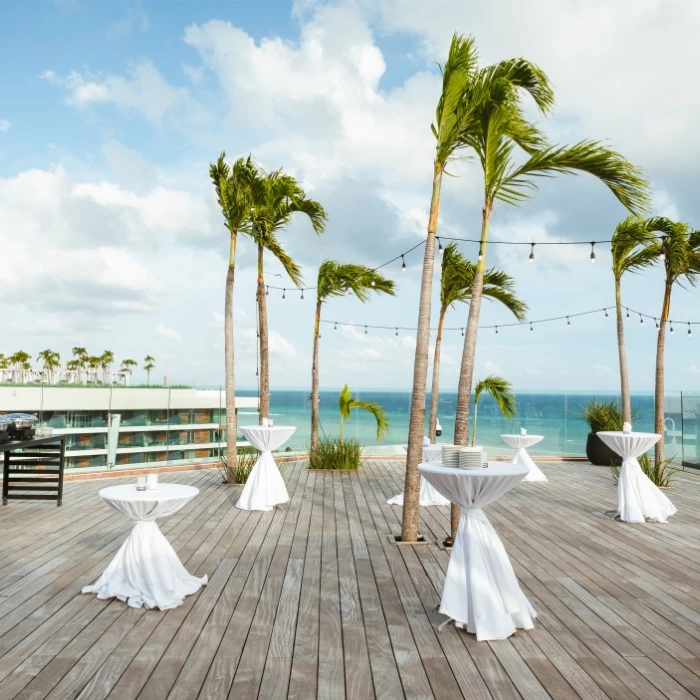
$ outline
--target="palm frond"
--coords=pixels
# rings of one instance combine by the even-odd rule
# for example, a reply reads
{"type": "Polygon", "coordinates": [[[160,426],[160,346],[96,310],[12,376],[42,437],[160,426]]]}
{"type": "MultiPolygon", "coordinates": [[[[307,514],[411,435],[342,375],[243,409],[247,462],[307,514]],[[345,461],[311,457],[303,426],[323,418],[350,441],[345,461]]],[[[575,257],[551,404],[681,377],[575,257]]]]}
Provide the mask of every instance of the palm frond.
{"type": "Polygon", "coordinates": [[[376,421],[377,427],[376,437],[378,440],[386,436],[389,430],[389,422],[384,409],[379,404],[352,399],[350,409],[356,409],[363,410],[373,415],[376,421]]]}
{"type": "Polygon", "coordinates": [[[300,267],[296,261],[283,249],[274,235],[271,235],[265,239],[264,248],[274,255],[275,258],[280,262],[291,281],[298,287],[303,283],[303,278],[300,267]]]}
{"type": "Polygon", "coordinates": [[[339,411],[342,419],[346,420],[350,418],[351,403],[353,399],[347,384],[345,384],[339,395],[339,411]]]}
{"type": "Polygon", "coordinates": [[[490,395],[495,401],[504,417],[511,418],[516,414],[516,403],[515,396],[512,391],[512,384],[502,377],[495,375],[490,375],[476,383],[474,391],[474,399],[477,403],[482,392],[490,395]]]}
{"type": "Polygon", "coordinates": [[[330,297],[340,297],[353,293],[363,304],[369,300],[371,292],[387,294],[393,296],[395,292],[395,285],[394,281],[387,279],[373,269],[362,265],[354,264],[342,264],[333,260],[325,260],[319,268],[317,287],[318,298],[322,301],[330,297]]]}

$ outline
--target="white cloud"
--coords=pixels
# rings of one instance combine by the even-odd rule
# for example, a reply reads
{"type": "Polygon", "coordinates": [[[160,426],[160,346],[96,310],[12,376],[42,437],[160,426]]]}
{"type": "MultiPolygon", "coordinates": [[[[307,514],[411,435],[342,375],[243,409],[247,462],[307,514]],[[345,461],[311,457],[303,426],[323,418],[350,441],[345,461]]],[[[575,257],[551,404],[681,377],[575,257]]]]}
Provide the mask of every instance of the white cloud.
{"type": "Polygon", "coordinates": [[[497,364],[490,360],[485,360],[482,364],[483,371],[487,374],[494,374],[498,375],[502,374],[502,370],[497,364]]]}
{"type": "Polygon", "coordinates": [[[157,324],[156,329],[156,333],[161,336],[167,339],[172,340],[179,342],[182,340],[181,334],[174,329],[167,326],[162,321],[157,324]]]}
{"type": "Polygon", "coordinates": [[[0,133],[4,133],[8,131],[11,125],[10,121],[4,119],[0,119],[0,133]]]}

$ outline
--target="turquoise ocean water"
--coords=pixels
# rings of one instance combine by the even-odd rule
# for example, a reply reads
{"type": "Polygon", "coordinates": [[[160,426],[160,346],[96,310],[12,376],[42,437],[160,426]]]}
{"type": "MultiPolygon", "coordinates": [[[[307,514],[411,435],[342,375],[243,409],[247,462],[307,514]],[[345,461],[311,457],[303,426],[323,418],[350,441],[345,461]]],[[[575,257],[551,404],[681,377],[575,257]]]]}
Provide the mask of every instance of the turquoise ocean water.
{"type": "MultiPolygon", "coordinates": [[[[582,406],[588,401],[595,398],[610,400],[616,398],[614,394],[576,392],[568,393],[516,393],[518,416],[509,422],[501,417],[493,400],[483,396],[479,403],[477,434],[477,442],[493,454],[510,452],[499,437],[503,433],[519,433],[522,427],[530,433],[544,435],[544,440],[532,449],[535,454],[568,455],[584,455],[588,426],[581,418],[582,406]]],[[[410,404],[410,393],[394,391],[364,391],[354,393],[361,400],[379,403],[386,411],[389,418],[390,430],[388,436],[379,442],[376,438],[376,425],[372,416],[362,411],[353,411],[353,416],[345,425],[345,436],[357,438],[365,446],[404,444],[407,440],[410,404]]],[[[277,390],[271,392],[271,416],[278,425],[294,425],[298,429],[288,444],[293,449],[303,449],[308,445],[310,430],[310,395],[308,391],[277,390]]],[[[320,419],[322,432],[329,436],[337,436],[339,431],[338,391],[322,391],[320,395],[320,419]]],[[[444,392],[439,397],[439,418],[443,431],[437,442],[452,443],[457,393],[444,392]]],[[[653,426],[653,395],[633,395],[632,402],[636,416],[634,428],[638,430],[651,431],[653,426]]],[[[258,413],[241,411],[238,418],[241,425],[258,424],[258,413]]],[[[255,391],[239,391],[239,395],[256,395],[255,391]]],[[[430,398],[428,394],[426,416],[426,434],[430,398]]]]}

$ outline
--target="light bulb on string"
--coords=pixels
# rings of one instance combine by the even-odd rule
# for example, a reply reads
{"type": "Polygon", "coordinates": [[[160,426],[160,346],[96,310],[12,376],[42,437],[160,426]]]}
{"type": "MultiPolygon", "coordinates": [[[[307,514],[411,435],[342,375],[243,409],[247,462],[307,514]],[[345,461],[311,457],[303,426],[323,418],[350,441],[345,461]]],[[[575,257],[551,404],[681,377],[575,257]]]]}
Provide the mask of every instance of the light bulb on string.
{"type": "Polygon", "coordinates": [[[672,325],[672,321],[670,321],[670,334],[674,335],[674,330],[672,325]]]}
{"type": "Polygon", "coordinates": [[[665,261],[665,243],[666,235],[662,235],[661,237],[660,252],[659,258],[661,261],[665,261]]]}
{"type": "Polygon", "coordinates": [[[286,289],[283,289],[282,299],[286,299],[286,289]]]}
{"type": "Polygon", "coordinates": [[[371,282],[371,286],[374,287],[376,286],[376,283],[374,278],[372,278],[371,282]]]}
{"type": "Polygon", "coordinates": [[[270,295],[269,294],[269,286],[267,286],[266,289],[266,296],[270,295]]]}
{"type": "Polygon", "coordinates": [[[402,266],[401,268],[402,272],[405,272],[406,270],[406,265],[404,257],[404,255],[401,255],[402,262],[402,266]]]}
{"type": "Polygon", "coordinates": [[[654,319],[656,328],[658,329],[659,327],[659,323],[657,319],[655,317],[654,319]]]}
{"type": "Polygon", "coordinates": [[[590,259],[592,264],[594,264],[596,260],[595,247],[595,243],[593,240],[591,243],[591,248],[590,259]]]}
{"type": "Polygon", "coordinates": [[[688,322],[688,336],[690,337],[692,336],[692,332],[690,324],[690,322],[688,322]]]}
{"type": "Polygon", "coordinates": [[[484,256],[483,255],[483,249],[480,244],[479,252],[478,257],[479,262],[480,261],[482,261],[484,256]]]}
{"type": "Polygon", "coordinates": [[[498,326],[496,326],[495,329],[495,334],[498,334],[499,332],[498,330],[498,326]]]}
{"type": "Polygon", "coordinates": [[[630,317],[629,310],[627,307],[626,312],[626,317],[628,318],[630,317]]]}
{"type": "Polygon", "coordinates": [[[534,330],[532,322],[530,322],[530,331],[533,332],[534,330]]]}
{"type": "Polygon", "coordinates": [[[641,314],[640,315],[640,325],[643,325],[644,324],[644,320],[641,314]]]}
{"type": "Polygon", "coordinates": [[[604,308],[605,317],[608,318],[609,316],[607,308],[605,310],[604,308]]]}
{"type": "Polygon", "coordinates": [[[529,262],[530,264],[534,263],[535,259],[534,250],[535,244],[533,241],[531,244],[531,251],[529,257],[529,262]]]}
{"type": "Polygon", "coordinates": [[[301,292],[301,296],[300,299],[303,300],[304,300],[304,291],[302,288],[301,292]]]}
{"type": "Polygon", "coordinates": [[[439,237],[437,238],[438,244],[438,248],[439,254],[442,254],[443,252],[443,247],[440,239],[439,237]]]}
{"type": "Polygon", "coordinates": [[[334,325],[334,330],[337,330],[338,325],[337,322],[334,325]]]}
{"type": "Polygon", "coordinates": [[[462,328],[461,331],[461,336],[464,337],[464,328],[462,328]]]}
{"type": "Polygon", "coordinates": [[[365,327],[365,335],[369,334],[368,333],[368,330],[366,325],[365,327]]]}
{"type": "Polygon", "coordinates": [[[566,317],[567,321],[567,326],[570,326],[571,324],[569,317],[569,316],[566,317]]]}
{"type": "Polygon", "coordinates": [[[398,332],[398,328],[396,328],[396,331],[395,334],[397,338],[399,334],[398,332]]]}

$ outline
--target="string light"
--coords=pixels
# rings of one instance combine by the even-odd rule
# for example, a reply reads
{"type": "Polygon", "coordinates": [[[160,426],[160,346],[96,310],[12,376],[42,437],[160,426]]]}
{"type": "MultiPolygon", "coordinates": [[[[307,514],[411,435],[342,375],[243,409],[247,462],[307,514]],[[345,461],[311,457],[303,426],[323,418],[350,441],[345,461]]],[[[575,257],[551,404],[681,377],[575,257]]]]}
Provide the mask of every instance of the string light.
{"type": "Polygon", "coordinates": [[[374,277],[371,281],[371,286],[374,287],[376,286],[376,283],[374,277]]]}
{"type": "Polygon", "coordinates": [[[594,264],[596,259],[595,248],[595,242],[591,240],[591,248],[590,259],[592,264],[594,264]]]}
{"type": "Polygon", "coordinates": [[[286,291],[287,290],[283,289],[282,299],[286,299],[286,291]]]}
{"type": "Polygon", "coordinates": [[[606,318],[610,317],[609,316],[607,309],[604,309],[605,317],[606,318]]]}
{"type": "Polygon", "coordinates": [[[406,270],[406,265],[404,257],[404,255],[401,255],[402,264],[401,268],[402,272],[405,272],[406,270]]]}
{"type": "Polygon", "coordinates": [[[304,300],[304,291],[305,290],[301,289],[301,300],[304,300]]]}
{"type": "Polygon", "coordinates": [[[640,315],[640,325],[643,325],[644,324],[644,320],[641,314],[640,315]]]}
{"type": "Polygon", "coordinates": [[[399,334],[398,332],[398,328],[396,328],[396,331],[395,334],[397,338],[399,334]]]}
{"type": "Polygon", "coordinates": [[[498,326],[496,326],[495,329],[495,334],[498,334],[499,332],[498,330],[498,326]]]}
{"type": "Polygon", "coordinates": [[[269,296],[269,286],[267,286],[266,289],[266,296],[269,296]]]}
{"type": "Polygon", "coordinates": [[[657,319],[655,317],[654,319],[656,328],[659,329],[659,323],[657,319]]]}
{"type": "Polygon", "coordinates": [[[461,331],[461,336],[464,337],[464,328],[462,328],[461,331]]]}
{"type": "Polygon", "coordinates": [[[530,331],[533,332],[534,330],[532,322],[530,322],[530,331]]]}
{"type": "Polygon", "coordinates": [[[567,321],[567,326],[570,326],[571,324],[569,316],[566,317],[567,321]]]}
{"type": "Polygon", "coordinates": [[[443,247],[439,237],[437,238],[438,244],[438,248],[439,254],[442,254],[443,252],[443,247]]]}
{"type": "Polygon", "coordinates": [[[533,242],[529,245],[531,245],[531,251],[529,257],[529,262],[530,264],[534,263],[535,259],[534,251],[535,243],[533,242]]]}
{"type": "Polygon", "coordinates": [[[481,261],[483,260],[483,249],[481,243],[480,245],[478,257],[478,260],[481,261]]]}
{"type": "Polygon", "coordinates": [[[337,330],[338,325],[337,322],[334,325],[334,330],[337,330]]]}
{"type": "Polygon", "coordinates": [[[366,324],[365,326],[365,335],[369,334],[368,333],[368,330],[366,324]]]}
{"type": "Polygon", "coordinates": [[[659,258],[661,261],[665,261],[665,244],[666,236],[665,234],[661,236],[660,253],[659,258]]]}
{"type": "Polygon", "coordinates": [[[670,334],[674,335],[674,330],[672,325],[672,321],[670,321],[670,334]]]}
{"type": "Polygon", "coordinates": [[[688,336],[690,337],[692,336],[692,332],[690,324],[690,322],[688,322],[688,336]]]}

